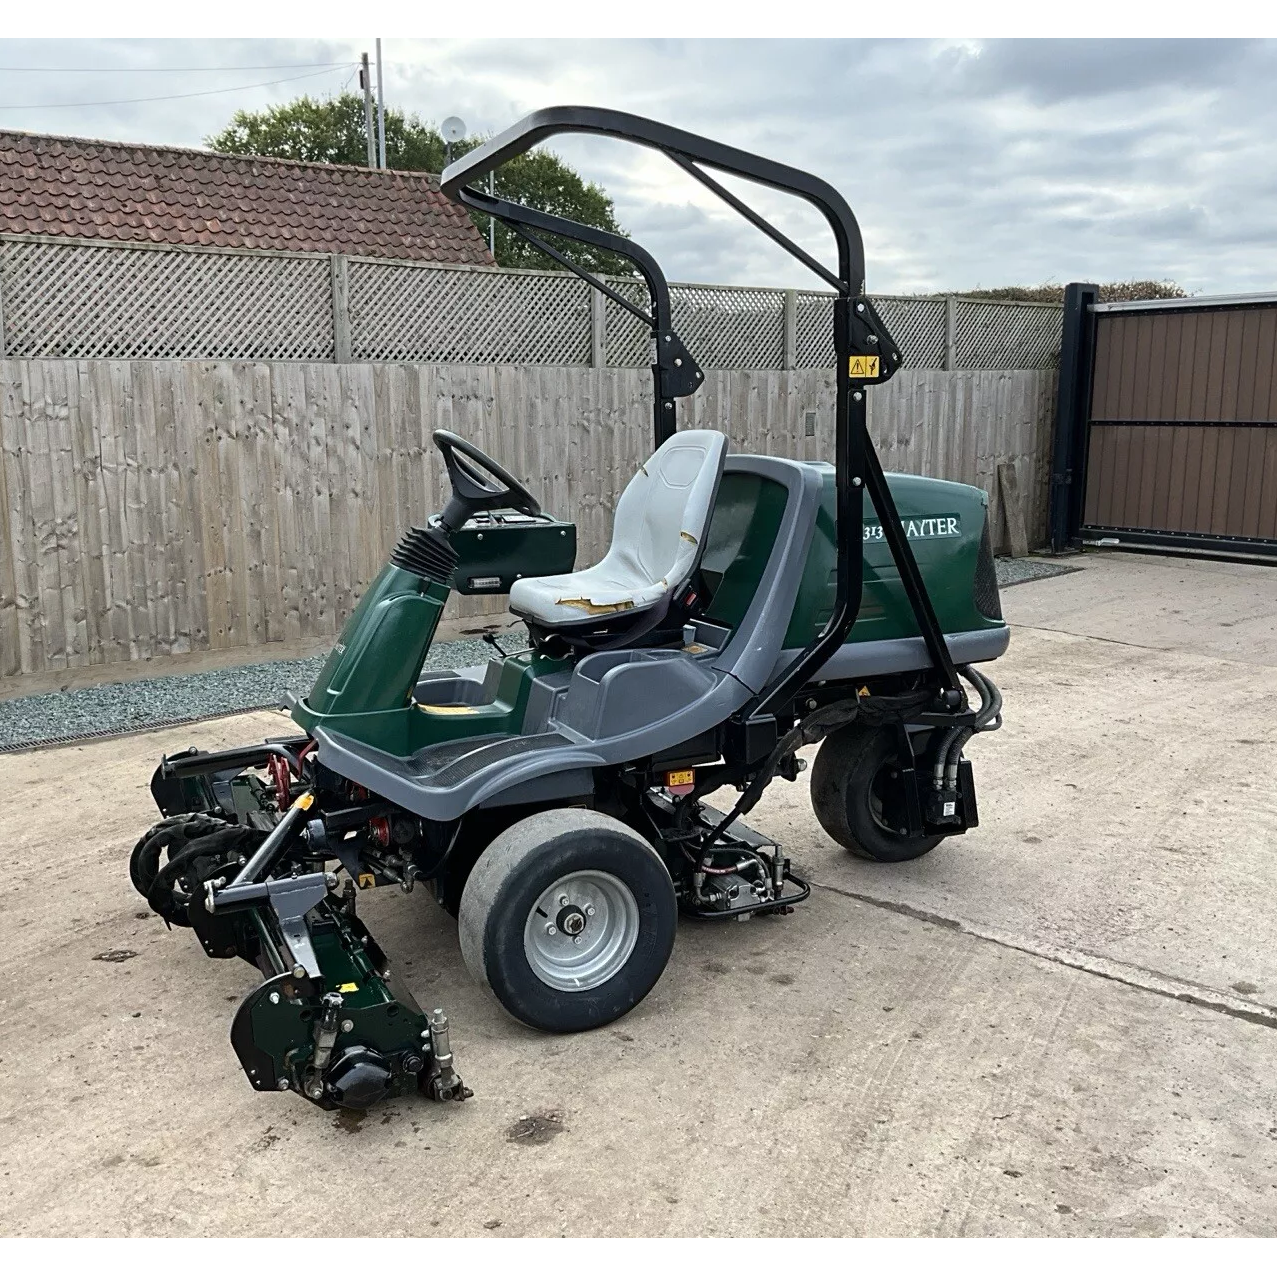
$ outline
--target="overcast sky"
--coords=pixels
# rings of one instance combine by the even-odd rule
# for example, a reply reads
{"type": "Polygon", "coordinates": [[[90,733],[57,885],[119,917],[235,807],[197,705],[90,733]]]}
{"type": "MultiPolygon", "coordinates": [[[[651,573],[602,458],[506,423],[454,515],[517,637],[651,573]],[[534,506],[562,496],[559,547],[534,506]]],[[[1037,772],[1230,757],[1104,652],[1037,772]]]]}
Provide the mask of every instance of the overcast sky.
{"type": "MultiPolygon", "coordinates": [[[[833,182],[847,196],[863,227],[871,292],[942,290],[1077,279],[1171,278],[1194,292],[1277,290],[1277,41],[423,41],[383,38],[388,103],[435,121],[457,113],[473,132],[497,132],[527,111],[556,103],[589,103],[634,111],[806,168],[833,182]]],[[[353,83],[353,68],[253,70],[247,68],[353,60],[374,42],[368,40],[0,40],[0,127],[197,147],[239,107],[256,108],[306,92],[323,95],[353,83]],[[171,100],[59,108],[52,105],[163,97],[299,76],[288,83],[171,100]],[[52,68],[110,68],[99,74],[52,68]]],[[[674,280],[823,286],[661,157],[609,141],[564,139],[554,149],[613,194],[622,225],[656,254],[674,280]]],[[[826,261],[832,244],[806,206],[763,192],[756,203],[826,261]]]]}

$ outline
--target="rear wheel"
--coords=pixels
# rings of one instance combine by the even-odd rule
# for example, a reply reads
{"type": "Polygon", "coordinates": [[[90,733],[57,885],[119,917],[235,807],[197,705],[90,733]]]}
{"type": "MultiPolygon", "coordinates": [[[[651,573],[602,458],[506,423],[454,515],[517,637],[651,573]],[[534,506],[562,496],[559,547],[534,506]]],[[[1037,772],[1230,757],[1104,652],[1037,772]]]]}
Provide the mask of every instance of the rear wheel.
{"type": "Polygon", "coordinates": [[[591,810],[563,809],[538,813],[514,824],[495,839],[480,856],[467,881],[460,901],[459,926],[462,955],[471,974],[490,989],[509,1013],[532,1027],[555,1032],[581,1031],[603,1025],[627,1013],[655,986],[669,959],[677,923],[677,906],[671,876],[650,844],[619,821],[591,810]]]}
{"type": "Polygon", "coordinates": [[[820,823],[830,837],[858,858],[882,862],[900,862],[915,859],[929,852],[943,840],[943,835],[911,835],[901,829],[898,815],[903,807],[903,794],[897,775],[900,765],[898,736],[892,729],[868,729],[852,724],[831,734],[821,745],[811,773],[811,804],[820,823]]]}

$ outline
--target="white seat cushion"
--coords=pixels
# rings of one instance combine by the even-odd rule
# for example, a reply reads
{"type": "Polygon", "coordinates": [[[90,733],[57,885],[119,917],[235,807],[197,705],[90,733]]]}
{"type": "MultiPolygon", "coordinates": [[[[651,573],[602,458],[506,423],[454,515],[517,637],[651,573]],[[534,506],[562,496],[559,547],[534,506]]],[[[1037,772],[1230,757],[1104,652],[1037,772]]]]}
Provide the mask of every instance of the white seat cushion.
{"type": "Polygon", "coordinates": [[[648,608],[674,594],[689,578],[710,516],[727,448],[727,438],[718,431],[696,430],[677,432],[654,453],[627,486],[616,507],[611,546],[606,556],[593,567],[562,575],[524,578],[515,582],[510,591],[510,611],[548,625],[572,624],[611,614],[648,608]]]}

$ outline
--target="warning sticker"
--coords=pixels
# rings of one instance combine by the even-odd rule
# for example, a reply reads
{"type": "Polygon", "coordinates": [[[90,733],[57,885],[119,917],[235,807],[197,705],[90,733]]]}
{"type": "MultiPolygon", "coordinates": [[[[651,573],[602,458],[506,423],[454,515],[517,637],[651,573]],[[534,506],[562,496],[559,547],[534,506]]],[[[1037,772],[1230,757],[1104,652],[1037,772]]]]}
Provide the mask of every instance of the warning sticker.
{"type": "Polygon", "coordinates": [[[851,355],[849,359],[849,376],[853,378],[875,378],[879,377],[880,359],[878,355],[851,355]]]}
{"type": "Polygon", "coordinates": [[[365,889],[374,888],[377,886],[375,875],[370,873],[360,873],[358,876],[358,885],[360,889],[365,889]]]}
{"type": "Polygon", "coordinates": [[[670,771],[666,773],[666,787],[673,787],[689,785],[693,785],[695,780],[695,773],[693,769],[670,771]]]}

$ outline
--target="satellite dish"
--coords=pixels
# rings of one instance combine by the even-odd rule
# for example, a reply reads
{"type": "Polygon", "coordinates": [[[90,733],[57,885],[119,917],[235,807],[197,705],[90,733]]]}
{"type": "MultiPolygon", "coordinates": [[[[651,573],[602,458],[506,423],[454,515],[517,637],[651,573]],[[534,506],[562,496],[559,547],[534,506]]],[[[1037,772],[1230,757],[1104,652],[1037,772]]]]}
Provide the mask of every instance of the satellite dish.
{"type": "Polygon", "coordinates": [[[459,116],[449,116],[442,122],[441,130],[444,140],[449,143],[454,143],[463,139],[466,133],[466,127],[464,121],[459,116]]]}

